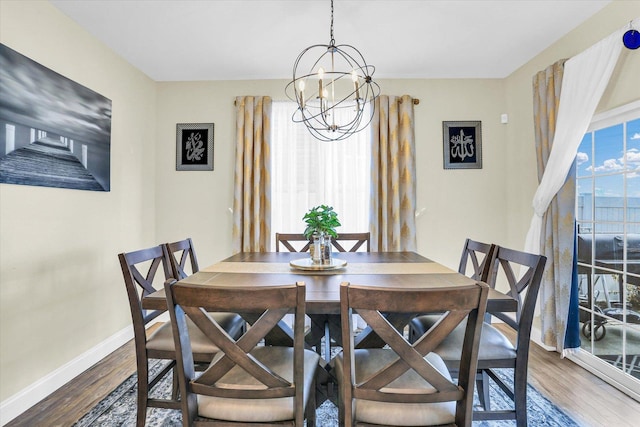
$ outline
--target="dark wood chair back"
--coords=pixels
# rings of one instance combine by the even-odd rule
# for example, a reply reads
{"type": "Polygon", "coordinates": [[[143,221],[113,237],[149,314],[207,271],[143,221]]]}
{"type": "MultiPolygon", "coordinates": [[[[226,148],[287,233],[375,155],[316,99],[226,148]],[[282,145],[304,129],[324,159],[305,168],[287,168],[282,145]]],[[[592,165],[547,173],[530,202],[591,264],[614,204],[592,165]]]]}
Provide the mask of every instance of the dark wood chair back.
{"type": "Polygon", "coordinates": [[[479,337],[489,289],[485,283],[476,282],[466,286],[445,286],[419,289],[413,288],[389,288],[342,283],[341,288],[341,310],[343,353],[337,364],[338,378],[340,382],[340,416],[345,426],[357,425],[360,421],[364,425],[390,425],[394,421],[405,419],[406,425],[446,425],[471,426],[471,421],[474,381],[476,370],[479,337]],[[404,313],[409,319],[416,314],[442,312],[440,320],[433,328],[427,331],[413,345],[385,318],[388,313],[404,313]],[[467,319],[465,331],[461,364],[457,381],[453,381],[444,363],[433,351],[460,323],[467,319]],[[378,336],[382,338],[388,347],[377,349],[354,349],[354,334],[352,324],[352,315],[358,313],[378,336]],[[431,404],[456,401],[455,410],[441,417],[424,416],[431,404]],[[388,411],[375,410],[378,402],[387,402],[388,411]],[[426,405],[417,411],[416,405],[426,405]]]}
{"type": "Polygon", "coordinates": [[[359,250],[365,244],[366,252],[370,252],[370,232],[364,232],[362,233],[339,233],[337,238],[332,238],[332,245],[340,252],[355,252],[359,250]]]}
{"type": "Polygon", "coordinates": [[[173,277],[179,280],[187,277],[191,274],[195,273],[199,271],[199,267],[192,239],[188,238],[186,239],[166,244],[166,249],[169,256],[173,277]]]}
{"type": "Polygon", "coordinates": [[[507,294],[518,301],[518,309],[515,316],[508,313],[496,312],[491,313],[515,330],[518,334],[517,344],[518,350],[523,349],[528,355],[531,329],[538,295],[546,262],[546,256],[528,253],[498,246],[492,259],[491,273],[487,281],[489,286],[495,288],[502,277],[510,287],[507,294]]]}
{"type": "Polygon", "coordinates": [[[491,273],[491,269],[492,265],[490,261],[496,248],[496,245],[473,240],[467,238],[463,247],[463,251],[461,257],[458,272],[479,281],[487,282],[487,280],[491,273]],[[468,266],[470,262],[471,267],[468,272],[468,266]]]}
{"type": "Polygon", "coordinates": [[[159,316],[165,310],[156,310],[150,311],[142,309],[142,298],[160,289],[165,280],[172,277],[170,263],[161,245],[126,253],[120,253],[118,256],[126,287],[132,318],[135,335],[145,336],[145,328],[147,324],[159,316]],[[158,270],[162,274],[157,277],[158,270]]]}
{"type": "MultiPolygon", "coordinates": [[[[364,245],[367,252],[370,252],[370,232],[364,232],[362,233],[339,233],[337,238],[332,238],[332,244],[338,252],[356,252],[364,245]]],[[[276,233],[276,252],[280,252],[280,244],[290,252],[308,252],[312,243],[310,239],[306,238],[303,233],[276,233]]]]}
{"type": "Polygon", "coordinates": [[[301,233],[275,233],[276,241],[276,252],[280,252],[280,245],[290,252],[308,252],[312,242],[301,233]]]}
{"type": "Polygon", "coordinates": [[[319,358],[315,353],[304,349],[305,284],[257,286],[251,284],[234,286],[198,286],[178,283],[174,281],[166,282],[165,287],[178,355],[180,394],[184,396],[182,409],[184,425],[191,425],[195,421],[216,421],[223,425],[257,425],[252,423],[265,422],[261,425],[291,425],[302,426],[306,407],[312,424],[315,419],[314,385],[310,386],[308,381],[313,381],[319,358]],[[191,354],[191,343],[186,325],[188,318],[221,349],[221,354],[215,358],[204,372],[196,377],[191,354]],[[251,325],[239,339],[229,336],[207,312],[220,310],[240,312],[250,320],[251,325]],[[260,345],[266,334],[278,325],[284,316],[291,313],[295,316],[293,348],[260,345]],[[271,408],[288,404],[289,419],[269,419],[271,408]]]}

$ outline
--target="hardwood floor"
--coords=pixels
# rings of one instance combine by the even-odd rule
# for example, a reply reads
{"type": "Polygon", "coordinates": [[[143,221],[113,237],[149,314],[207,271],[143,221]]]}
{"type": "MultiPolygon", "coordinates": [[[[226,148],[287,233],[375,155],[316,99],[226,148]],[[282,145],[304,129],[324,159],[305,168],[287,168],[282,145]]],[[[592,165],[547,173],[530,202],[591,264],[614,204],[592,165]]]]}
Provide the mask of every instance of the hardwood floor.
{"type": "MultiPolygon", "coordinates": [[[[640,404],[572,362],[566,359],[561,359],[556,352],[548,352],[534,344],[531,348],[530,358],[529,381],[537,390],[561,408],[582,426],[589,427],[630,427],[637,426],[640,419],[640,404]]],[[[129,342],[78,377],[6,425],[7,427],[26,426],[70,426],[79,419],[99,401],[128,377],[135,372],[135,354],[133,342],[129,342]]]]}
{"type": "Polygon", "coordinates": [[[532,344],[529,359],[529,372],[528,381],[542,394],[568,414],[579,424],[586,427],[638,427],[640,418],[640,404],[620,391],[576,364],[566,359],[561,359],[559,353],[546,351],[536,344],[532,344]]]}
{"type": "Polygon", "coordinates": [[[115,351],[98,363],[6,425],[6,427],[22,426],[27,427],[37,426],[68,427],[74,424],[96,404],[136,371],[135,349],[132,340],[115,351]]]}

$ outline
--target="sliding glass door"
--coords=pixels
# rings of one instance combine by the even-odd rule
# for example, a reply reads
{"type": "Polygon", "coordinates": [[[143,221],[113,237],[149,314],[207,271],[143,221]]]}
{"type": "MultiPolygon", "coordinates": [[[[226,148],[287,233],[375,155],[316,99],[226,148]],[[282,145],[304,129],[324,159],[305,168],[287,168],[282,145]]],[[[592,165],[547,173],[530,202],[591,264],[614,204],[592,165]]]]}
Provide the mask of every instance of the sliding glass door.
{"type": "Polygon", "coordinates": [[[577,156],[577,177],[576,216],[578,223],[577,252],[580,306],[581,350],[578,358],[606,376],[612,381],[640,394],[640,101],[594,117],[591,127],[582,140],[577,156]]]}

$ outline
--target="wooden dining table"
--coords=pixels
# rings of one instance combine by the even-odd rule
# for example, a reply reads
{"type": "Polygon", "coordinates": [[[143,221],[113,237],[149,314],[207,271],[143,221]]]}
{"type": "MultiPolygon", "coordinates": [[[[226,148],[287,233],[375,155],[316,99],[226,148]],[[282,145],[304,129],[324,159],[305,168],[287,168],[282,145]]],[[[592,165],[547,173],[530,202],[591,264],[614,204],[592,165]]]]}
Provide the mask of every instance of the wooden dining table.
{"type": "MultiPolygon", "coordinates": [[[[303,281],[306,286],[306,313],[311,320],[311,327],[305,338],[308,347],[315,347],[320,354],[321,341],[325,347],[322,366],[329,372],[330,342],[341,344],[340,312],[340,286],[342,282],[403,288],[432,287],[468,285],[476,281],[414,252],[342,252],[333,254],[333,267],[313,269],[299,269],[291,264],[303,264],[309,257],[309,253],[287,252],[260,252],[256,253],[239,253],[207,267],[181,280],[181,283],[205,286],[209,285],[249,285],[253,286],[287,284],[303,281]]],[[[494,289],[490,289],[486,311],[514,312],[517,308],[517,300],[494,289]]],[[[167,309],[164,288],[142,298],[143,309],[167,309]]],[[[355,339],[355,347],[368,348],[384,345],[382,341],[366,327],[355,339]]],[[[281,321],[281,327],[270,336],[274,343],[291,343],[292,330],[281,321]]],[[[410,319],[389,313],[388,320],[398,328],[403,328],[410,319]]],[[[334,400],[327,382],[332,379],[327,375],[324,382],[324,395],[319,398],[318,405],[325,399],[334,400]]]]}
{"type": "MultiPolygon", "coordinates": [[[[422,287],[468,285],[474,281],[458,272],[414,252],[342,252],[333,254],[334,265],[341,261],[346,263],[345,267],[313,270],[302,270],[294,267],[290,264],[309,257],[308,253],[286,252],[261,252],[257,253],[239,253],[207,267],[181,281],[183,283],[202,285],[250,285],[254,286],[282,284],[290,284],[300,281],[306,282],[306,312],[312,321],[311,330],[307,337],[307,343],[311,346],[317,345],[321,338],[330,335],[336,342],[340,342],[340,283],[345,282],[378,286],[403,287],[422,287]]],[[[518,307],[515,299],[491,288],[488,299],[487,311],[514,312],[518,307]]],[[[166,309],[165,291],[162,289],[143,298],[142,306],[146,309],[166,309]]],[[[367,334],[365,330],[365,334],[359,334],[356,347],[375,347],[379,342],[374,335],[367,334]]],[[[398,325],[407,319],[397,319],[398,325]]],[[[286,336],[291,334],[285,330],[286,336]]]]}
{"type": "MultiPolygon", "coordinates": [[[[346,265],[342,268],[322,270],[301,270],[291,266],[290,262],[310,257],[307,253],[287,252],[258,252],[254,253],[239,253],[207,267],[181,281],[183,283],[202,285],[212,284],[245,285],[249,284],[257,286],[263,285],[290,284],[300,281],[306,282],[306,311],[308,315],[340,314],[340,283],[345,282],[394,287],[421,287],[467,285],[475,281],[458,272],[414,252],[354,252],[334,253],[332,258],[345,261],[346,265]]],[[[489,294],[487,311],[516,311],[517,303],[515,299],[492,288],[489,294]]],[[[166,309],[165,291],[162,289],[143,298],[142,306],[146,309],[166,309]]]]}

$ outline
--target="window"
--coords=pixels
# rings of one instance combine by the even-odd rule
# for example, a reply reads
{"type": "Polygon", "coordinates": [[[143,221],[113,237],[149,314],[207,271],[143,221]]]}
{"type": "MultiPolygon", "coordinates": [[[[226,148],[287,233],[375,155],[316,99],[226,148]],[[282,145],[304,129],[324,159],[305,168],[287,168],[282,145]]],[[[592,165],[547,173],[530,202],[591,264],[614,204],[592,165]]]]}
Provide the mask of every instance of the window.
{"type": "Polygon", "coordinates": [[[638,391],[640,375],[640,100],[624,107],[595,116],[578,149],[577,158],[576,215],[578,226],[578,268],[582,349],[588,353],[616,368],[618,372],[612,374],[619,383],[634,384],[638,391]]]}
{"type": "MultiPolygon", "coordinates": [[[[304,229],[303,215],[312,207],[323,204],[333,206],[342,225],[337,233],[369,231],[370,182],[371,158],[371,135],[367,130],[357,133],[345,140],[333,142],[323,142],[313,138],[304,125],[292,122],[292,115],[297,105],[292,102],[274,101],[272,108],[272,117],[271,186],[272,232],[295,233],[302,233],[304,229]]],[[[271,248],[275,251],[275,241],[271,248]]]]}

